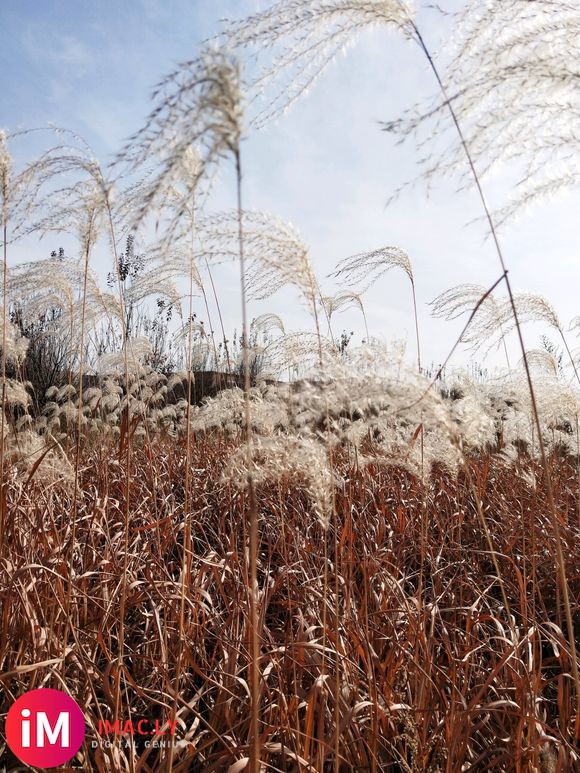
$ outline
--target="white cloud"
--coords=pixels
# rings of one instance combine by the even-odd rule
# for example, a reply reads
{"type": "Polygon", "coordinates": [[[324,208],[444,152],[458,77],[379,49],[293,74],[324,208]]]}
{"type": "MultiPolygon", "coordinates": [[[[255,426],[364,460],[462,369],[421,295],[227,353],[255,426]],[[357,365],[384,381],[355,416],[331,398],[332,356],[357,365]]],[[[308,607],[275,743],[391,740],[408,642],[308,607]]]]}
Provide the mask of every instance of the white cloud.
{"type": "Polygon", "coordinates": [[[47,53],[54,61],[65,64],[68,67],[73,67],[77,75],[84,73],[88,67],[93,65],[95,61],[94,56],[85,43],[77,38],[69,35],[64,35],[55,40],[47,53]]]}

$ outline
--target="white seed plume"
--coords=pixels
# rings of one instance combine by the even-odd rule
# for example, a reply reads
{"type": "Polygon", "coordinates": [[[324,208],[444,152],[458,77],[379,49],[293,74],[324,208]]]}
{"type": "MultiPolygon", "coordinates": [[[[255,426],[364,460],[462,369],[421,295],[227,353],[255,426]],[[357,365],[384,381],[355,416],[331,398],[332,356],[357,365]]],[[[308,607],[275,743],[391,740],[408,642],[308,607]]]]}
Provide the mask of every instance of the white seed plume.
{"type": "MultiPolygon", "coordinates": [[[[443,74],[446,89],[481,181],[499,168],[506,167],[518,175],[519,182],[514,188],[510,200],[499,205],[495,213],[495,226],[511,220],[527,208],[577,185],[580,180],[580,92],[577,86],[579,74],[577,64],[580,59],[580,8],[577,3],[548,0],[470,0],[458,15],[455,31],[451,39],[450,62],[443,74]]],[[[413,136],[418,126],[426,132],[421,137],[423,173],[428,178],[442,174],[457,174],[467,184],[472,184],[462,145],[450,118],[448,105],[440,94],[427,109],[419,105],[388,125],[404,137],[413,136]]]]}
{"type": "MultiPolygon", "coordinates": [[[[244,239],[244,251],[247,263],[246,282],[248,298],[260,300],[269,297],[285,285],[292,285],[298,288],[312,309],[318,294],[318,284],[310,259],[308,249],[295,229],[281,218],[259,211],[243,211],[242,224],[244,239]]],[[[198,226],[204,252],[209,260],[217,261],[238,258],[238,214],[236,210],[202,218],[198,226]]]]}
{"type": "Polygon", "coordinates": [[[259,126],[280,115],[297,99],[305,93],[336,56],[364,30],[378,25],[395,28],[407,36],[411,34],[412,8],[406,0],[282,0],[264,11],[251,15],[241,21],[226,23],[223,37],[229,47],[236,48],[253,48],[257,56],[267,56],[272,49],[274,54],[263,66],[253,85],[253,90],[258,92],[268,88],[273,89],[265,108],[254,122],[259,126]]]}
{"type": "Polygon", "coordinates": [[[328,462],[327,452],[321,444],[310,438],[285,436],[272,438],[257,438],[253,445],[252,452],[251,470],[247,470],[248,456],[244,449],[238,450],[231,458],[223,474],[223,479],[234,484],[240,489],[246,489],[249,472],[256,486],[268,483],[291,479],[293,485],[303,486],[311,499],[313,514],[325,529],[329,526],[332,513],[334,480],[328,462]]]}
{"type": "Polygon", "coordinates": [[[285,335],[285,328],[282,319],[277,314],[269,313],[258,316],[252,320],[250,328],[250,338],[254,335],[262,334],[269,335],[273,330],[285,335]]]}
{"type": "Polygon", "coordinates": [[[394,268],[400,268],[408,277],[413,286],[414,280],[411,262],[407,252],[397,247],[385,247],[379,249],[360,253],[341,260],[332,275],[350,286],[358,288],[360,293],[366,291],[379,277],[394,268]]]}
{"type": "MultiPolygon", "coordinates": [[[[458,285],[437,296],[431,303],[433,316],[450,320],[475,312],[468,329],[464,332],[462,340],[475,350],[484,347],[488,351],[499,345],[506,336],[516,328],[511,301],[507,296],[486,295],[487,289],[476,285],[458,285]]],[[[514,296],[514,302],[517,310],[519,323],[542,322],[554,329],[564,338],[563,327],[553,307],[542,295],[525,292],[516,292],[514,296]]]]}
{"type": "Polygon", "coordinates": [[[353,306],[357,308],[364,314],[364,309],[362,300],[359,294],[351,292],[343,292],[335,294],[334,296],[322,296],[321,301],[325,311],[329,318],[331,318],[333,314],[350,306],[353,306]]]}
{"type": "Polygon", "coordinates": [[[136,219],[140,222],[149,210],[158,208],[166,199],[168,189],[184,176],[184,169],[192,174],[189,182],[195,189],[202,175],[209,173],[221,159],[237,155],[242,132],[243,96],[239,66],[236,58],[223,49],[206,48],[196,59],[181,64],[176,70],[161,81],[153,95],[155,105],[143,128],[130,139],[122,155],[134,168],[147,168],[154,158],[158,165],[150,174],[140,190],[141,206],[136,219]],[[191,164],[192,147],[197,155],[194,169],[191,164]]]}

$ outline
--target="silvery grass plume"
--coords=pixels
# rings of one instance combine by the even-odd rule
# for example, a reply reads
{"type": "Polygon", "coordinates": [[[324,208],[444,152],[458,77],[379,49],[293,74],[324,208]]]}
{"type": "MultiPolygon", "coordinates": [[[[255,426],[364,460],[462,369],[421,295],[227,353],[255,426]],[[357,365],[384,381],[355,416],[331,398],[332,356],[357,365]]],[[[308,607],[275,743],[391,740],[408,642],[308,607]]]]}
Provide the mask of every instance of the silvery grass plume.
{"type": "MultiPolygon", "coordinates": [[[[485,347],[486,352],[500,345],[508,334],[517,328],[510,299],[504,296],[486,295],[486,288],[472,284],[456,285],[438,296],[431,302],[433,316],[453,321],[461,316],[470,314],[477,309],[469,327],[463,334],[462,341],[475,350],[485,347]]],[[[542,322],[559,333],[574,366],[574,361],[569,349],[563,326],[554,308],[547,299],[540,295],[527,292],[518,292],[513,294],[519,323],[542,322]]]]}
{"type": "Polygon", "coordinates": [[[345,284],[356,287],[361,292],[366,291],[383,275],[394,268],[399,268],[404,272],[414,287],[414,279],[411,261],[407,253],[398,247],[390,246],[360,253],[343,259],[337,265],[331,276],[336,278],[345,284]]]}
{"type": "Polygon", "coordinates": [[[334,277],[351,288],[355,288],[361,293],[365,291],[382,276],[393,268],[400,268],[410,280],[415,328],[418,370],[421,370],[420,341],[416,293],[414,277],[410,257],[405,251],[397,247],[388,246],[378,249],[359,253],[341,260],[337,265],[332,275],[334,277]]]}
{"type": "MultiPolygon", "coordinates": [[[[216,397],[205,400],[203,405],[196,408],[191,417],[192,429],[196,432],[205,432],[222,431],[241,438],[245,425],[245,403],[243,390],[236,387],[220,391],[216,397]]],[[[270,437],[288,428],[288,409],[285,399],[287,387],[276,389],[261,385],[250,390],[252,432],[253,436],[270,437]]]]}
{"type": "MultiPolygon", "coordinates": [[[[153,265],[152,270],[157,279],[170,285],[177,278],[189,280],[195,293],[204,289],[198,265],[201,248],[197,234],[197,219],[199,184],[203,174],[203,165],[198,149],[191,145],[184,152],[176,166],[172,178],[161,182],[155,204],[160,221],[165,225],[164,233],[149,251],[153,265]]],[[[129,193],[129,207],[133,210],[137,211],[144,194],[141,186],[137,186],[129,193]],[[137,198],[135,205],[131,204],[131,197],[136,194],[137,198]]]]}
{"type": "Polygon", "coordinates": [[[53,439],[66,440],[70,426],[80,421],[83,435],[87,436],[91,433],[102,439],[110,434],[115,425],[119,423],[121,402],[124,392],[118,378],[103,378],[99,387],[89,387],[80,395],[75,387],[69,384],[60,388],[53,386],[46,391],[46,401],[41,416],[35,419],[33,427],[41,435],[46,435],[50,443],[53,439]]]}
{"type": "MultiPolygon", "coordinates": [[[[50,170],[51,179],[61,179],[65,182],[60,189],[50,192],[45,205],[46,214],[33,227],[43,233],[51,231],[68,231],[77,235],[81,249],[83,261],[83,277],[79,303],[82,321],[90,317],[90,290],[95,288],[91,278],[89,263],[93,248],[102,234],[106,234],[112,251],[114,266],[112,274],[117,284],[117,296],[116,308],[104,294],[99,295],[109,313],[116,311],[116,318],[122,334],[122,353],[127,371],[131,368],[141,369],[142,347],[138,341],[134,350],[129,328],[129,317],[131,310],[151,296],[165,295],[171,303],[178,303],[179,295],[171,278],[157,275],[157,266],[154,261],[148,263],[135,277],[127,275],[119,245],[119,235],[127,226],[127,221],[131,216],[131,199],[118,195],[115,181],[108,178],[86,144],[80,137],[75,146],[62,147],[50,170]]],[[[81,325],[81,339],[84,335],[85,325],[81,325]]]]}
{"type": "Polygon", "coordinates": [[[350,307],[354,307],[360,310],[364,322],[366,338],[368,341],[369,335],[367,321],[363,302],[360,294],[354,292],[344,291],[331,296],[321,296],[321,303],[330,325],[333,315],[338,312],[345,310],[350,307]]]}
{"type": "Polygon", "coordinates": [[[564,449],[571,454],[578,454],[578,440],[576,430],[580,413],[580,393],[569,385],[550,375],[538,379],[538,399],[540,403],[544,441],[550,450],[564,449]]]}
{"type": "MultiPolygon", "coordinates": [[[[504,447],[524,447],[533,459],[539,459],[540,453],[536,428],[534,422],[529,392],[524,374],[521,373],[519,378],[512,377],[509,381],[502,380],[482,386],[482,391],[487,397],[504,447]]],[[[563,449],[572,454],[578,454],[576,429],[580,407],[580,394],[558,378],[544,371],[535,373],[536,397],[541,418],[540,427],[544,444],[549,451],[557,451],[563,449]]]]}
{"type": "MultiPolygon", "coordinates": [[[[496,297],[493,293],[488,293],[486,288],[480,285],[472,284],[461,284],[446,290],[430,302],[432,316],[450,321],[475,313],[468,328],[463,331],[461,341],[474,349],[478,348],[489,342],[488,338],[490,334],[494,335],[499,331],[502,342],[505,337],[502,310],[505,306],[505,299],[496,297]]],[[[492,343],[489,348],[494,348],[492,343]]]]}
{"type": "Polygon", "coordinates": [[[120,206],[114,181],[105,176],[102,168],[83,139],[75,135],[75,145],[61,146],[46,174],[46,181],[61,187],[47,193],[41,202],[42,215],[35,220],[31,229],[43,235],[50,232],[69,232],[77,238],[84,263],[85,274],[88,269],[92,251],[97,241],[104,232],[108,235],[113,252],[116,252],[115,222],[120,216],[120,206]]]}
{"type": "Polygon", "coordinates": [[[329,526],[333,509],[333,491],[335,483],[325,447],[312,438],[283,436],[267,438],[255,437],[252,448],[251,463],[251,470],[247,470],[248,456],[243,449],[238,449],[231,457],[223,473],[223,480],[232,484],[240,490],[246,490],[250,473],[256,487],[274,484],[280,481],[291,479],[298,489],[304,489],[310,500],[312,514],[325,530],[329,526]]]}
{"type": "Polygon", "coordinates": [[[267,89],[274,93],[269,93],[266,108],[259,113],[254,122],[258,127],[282,114],[290,105],[307,91],[317,78],[336,57],[366,29],[380,25],[395,28],[409,38],[413,31],[411,24],[413,13],[411,4],[403,0],[283,0],[264,10],[239,21],[230,21],[226,23],[222,37],[228,46],[237,49],[253,48],[256,58],[272,53],[251,85],[254,96],[267,89]]]}
{"type": "MultiPolygon", "coordinates": [[[[83,257],[87,263],[96,244],[104,233],[111,240],[117,241],[116,232],[134,239],[128,228],[134,202],[129,193],[119,194],[115,181],[106,177],[101,166],[82,139],[78,137],[78,146],[64,147],[51,166],[51,175],[54,180],[63,179],[65,184],[48,194],[43,201],[44,215],[33,224],[34,230],[44,236],[50,232],[67,232],[76,237],[83,257]]],[[[132,301],[139,302],[153,293],[152,286],[154,281],[145,264],[131,288],[123,288],[128,292],[132,292],[134,297],[127,297],[126,302],[129,306],[132,301]]],[[[174,288],[160,277],[157,295],[167,295],[171,301],[176,294],[174,288]]],[[[115,273],[123,274],[122,261],[116,260],[115,273]]],[[[114,253],[118,250],[116,243],[111,245],[114,253]]],[[[124,283],[126,278],[120,275],[120,281],[124,283]]]]}
{"type": "Polygon", "coordinates": [[[52,152],[50,161],[43,173],[43,183],[51,183],[51,189],[44,194],[39,204],[42,209],[38,217],[33,220],[32,229],[44,233],[51,231],[66,231],[76,236],[84,252],[91,249],[99,235],[109,226],[109,218],[117,218],[121,208],[117,194],[116,181],[105,174],[102,167],[83,138],[73,134],[71,144],[61,145],[52,152]]]}
{"type": "Polygon", "coordinates": [[[34,474],[36,481],[47,485],[56,482],[70,484],[74,481],[74,469],[67,455],[56,438],[51,436],[49,444],[33,429],[26,428],[8,436],[6,443],[6,456],[16,475],[34,474]]]}
{"type": "MultiPolygon", "coordinates": [[[[99,387],[91,387],[83,391],[82,396],[72,387],[48,390],[47,395],[53,401],[45,406],[45,413],[53,430],[62,424],[66,425],[71,416],[81,415],[85,434],[118,434],[123,413],[127,408],[133,418],[138,417],[139,421],[132,433],[132,437],[138,437],[146,431],[169,431],[175,437],[181,407],[166,404],[168,391],[167,378],[144,365],[137,371],[132,369],[127,382],[124,370],[123,353],[110,356],[110,362],[100,361],[101,369],[109,374],[101,377],[99,387]]],[[[147,352],[147,344],[142,341],[143,353],[147,352]]],[[[139,342],[133,342],[134,351],[139,342]]]]}
{"type": "MultiPolygon", "coordinates": [[[[559,0],[471,0],[460,14],[452,42],[452,59],[444,75],[445,86],[481,180],[498,167],[509,163],[520,177],[510,201],[499,207],[494,218],[496,226],[512,220],[521,210],[578,184],[580,173],[580,135],[577,128],[580,120],[580,97],[577,85],[580,54],[580,9],[577,4],[559,0]]],[[[441,173],[462,173],[464,182],[468,182],[463,149],[449,123],[446,102],[439,95],[427,111],[417,106],[401,120],[387,125],[407,137],[423,125],[427,133],[423,143],[431,146],[431,152],[425,153],[424,172],[428,178],[441,173]],[[438,154],[432,145],[448,128],[456,139],[438,154]],[[435,117],[435,126],[428,120],[435,117]]]]}
{"type": "Polygon", "coordinates": [[[155,168],[147,168],[143,171],[140,165],[147,163],[148,156],[138,161],[131,156],[131,148],[129,144],[124,152],[134,168],[144,174],[138,181],[125,190],[125,195],[131,215],[131,223],[136,231],[143,222],[146,214],[150,212],[155,213],[155,231],[161,231],[160,247],[168,247],[177,237],[189,234],[191,223],[195,221],[195,214],[202,196],[204,168],[201,156],[197,146],[191,145],[185,148],[177,160],[170,174],[159,176],[159,170],[155,168]]]}
{"type": "Polygon", "coordinates": [[[30,395],[27,389],[27,384],[14,379],[6,379],[6,386],[5,403],[7,407],[16,408],[27,409],[30,404],[30,395]]]}
{"type": "Polygon", "coordinates": [[[260,335],[260,334],[268,336],[274,331],[284,335],[286,334],[285,327],[283,321],[279,315],[272,313],[266,313],[253,319],[250,326],[250,338],[253,335],[260,335]]]}
{"type": "MultiPolygon", "coordinates": [[[[243,94],[239,65],[236,59],[223,49],[205,48],[197,58],[183,63],[156,86],[152,97],[155,105],[143,128],[129,139],[121,156],[134,169],[146,169],[155,161],[158,166],[147,175],[139,190],[140,206],[134,219],[139,223],[149,211],[161,208],[166,201],[167,192],[177,181],[182,182],[192,148],[196,148],[197,160],[188,181],[191,191],[196,190],[203,176],[209,175],[222,159],[238,154],[242,134],[243,94]]],[[[179,210],[175,214],[177,223],[181,214],[179,210]]]]}
{"type": "Polygon", "coordinates": [[[7,232],[1,237],[8,243],[13,242],[28,232],[31,222],[38,214],[41,204],[41,189],[50,177],[52,168],[61,151],[60,147],[52,148],[21,169],[17,169],[12,155],[9,149],[9,144],[31,133],[23,131],[10,133],[0,129],[0,208],[2,227],[7,232]]]}
{"type": "Polygon", "coordinates": [[[146,337],[140,336],[138,337],[125,339],[121,348],[118,352],[102,354],[97,361],[97,372],[103,375],[110,375],[115,374],[119,376],[125,372],[127,363],[129,363],[129,373],[134,376],[138,376],[143,375],[146,371],[146,366],[145,362],[152,350],[151,341],[146,337]]]}
{"type": "MultiPolygon", "coordinates": [[[[18,171],[8,147],[8,142],[29,132],[20,132],[9,134],[0,129],[0,226],[2,246],[2,333],[2,396],[0,456],[0,465],[2,476],[1,484],[4,485],[5,460],[5,409],[9,395],[6,368],[9,356],[9,340],[11,336],[7,317],[8,311],[8,245],[27,233],[33,215],[38,211],[41,188],[46,181],[58,152],[57,148],[52,149],[18,171]]],[[[4,537],[4,510],[3,505],[0,509],[0,547],[4,537]]]]}
{"type": "MultiPolygon", "coordinates": [[[[464,377],[459,398],[449,400],[437,390],[429,388],[429,381],[415,372],[393,366],[391,358],[378,356],[374,361],[367,346],[354,351],[349,361],[336,359],[324,363],[323,370],[313,369],[309,378],[290,384],[271,385],[253,389],[251,394],[253,431],[257,443],[264,437],[298,438],[318,445],[324,454],[338,446],[356,450],[358,462],[373,461],[378,456],[390,463],[406,467],[418,476],[427,476],[433,464],[443,464],[455,473],[463,463],[464,453],[482,448],[495,447],[501,419],[487,392],[464,377]],[[417,440],[422,429],[423,443],[417,440]]],[[[226,390],[196,410],[192,419],[194,431],[219,430],[240,436],[244,420],[242,390],[226,390]]],[[[525,417],[523,438],[529,435],[529,417],[525,417]]]]}
{"type": "Polygon", "coordinates": [[[380,359],[376,368],[369,360],[368,347],[361,347],[360,351],[354,350],[349,360],[335,360],[332,365],[326,364],[321,378],[301,384],[290,403],[291,423],[302,433],[314,433],[328,446],[347,444],[359,448],[360,460],[364,459],[364,444],[372,441],[374,447],[390,461],[407,467],[420,476],[428,475],[432,464],[441,463],[456,472],[462,463],[464,450],[484,446],[493,441],[495,429],[493,420],[483,408],[483,402],[475,398],[473,390],[459,402],[451,404],[436,390],[429,388],[430,382],[418,373],[402,367],[394,367],[380,359]]]}
{"type": "MultiPolygon", "coordinates": [[[[50,322],[49,329],[58,330],[65,335],[71,335],[71,354],[73,353],[80,326],[82,310],[81,301],[84,282],[84,269],[82,259],[64,257],[51,257],[18,265],[11,270],[9,280],[9,291],[12,299],[22,305],[24,315],[28,318],[40,317],[53,309],[58,310],[58,315],[50,322]]],[[[90,268],[87,273],[85,309],[87,328],[94,327],[103,320],[120,319],[120,310],[118,298],[101,290],[98,279],[90,268]]]]}
{"type": "Polygon", "coordinates": [[[27,338],[23,336],[19,328],[8,318],[9,314],[2,313],[0,319],[0,338],[5,344],[7,362],[18,366],[25,358],[29,343],[27,338]]]}
{"type": "MultiPolygon", "coordinates": [[[[203,248],[198,231],[198,215],[201,183],[204,173],[202,160],[198,148],[191,146],[185,150],[172,178],[161,184],[155,204],[159,220],[164,226],[161,237],[151,247],[145,264],[146,270],[142,277],[145,282],[150,278],[153,291],[161,285],[169,299],[171,308],[179,313],[182,323],[176,334],[176,340],[184,346],[185,356],[188,361],[192,359],[194,342],[198,345],[196,355],[199,359],[199,343],[211,347],[217,368],[218,356],[214,338],[211,315],[202,273],[203,266],[210,272],[207,252],[203,248]],[[193,320],[193,297],[202,296],[209,325],[208,331],[193,320]]],[[[137,186],[131,195],[137,194],[140,201],[142,194],[141,186],[137,186]]],[[[138,212],[139,205],[132,208],[138,212]]]]}
{"type": "MultiPolygon", "coordinates": [[[[62,317],[71,321],[71,341],[77,343],[81,394],[83,386],[82,377],[88,327],[96,308],[90,302],[101,294],[94,292],[96,284],[91,278],[90,263],[93,250],[103,231],[108,234],[114,257],[115,270],[118,275],[119,268],[114,221],[116,213],[114,183],[105,176],[101,167],[82,138],[75,136],[75,144],[61,147],[58,155],[53,161],[47,179],[52,183],[62,185],[56,190],[51,189],[45,197],[42,217],[34,223],[33,229],[43,234],[54,231],[71,233],[78,239],[81,264],[73,275],[78,277],[78,331],[73,329],[75,310],[71,303],[65,305],[62,317]],[[88,297],[92,290],[93,298],[88,297]]],[[[125,307],[122,282],[118,276],[119,295],[117,313],[125,334],[125,307]]],[[[71,299],[72,292],[66,285],[66,274],[63,281],[55,284],[53,290],[71,299]]],[[[57,277],[63,277],[63,271],[66,267],[64,262],[58,268],[57,277]]],[[[108,312],[113,310],[112,304],[105,303],[108,312]]],[[[79,441],[77,437],[77,458],[80,453],[79,441]]]]}
{"type": "MultiPolygon", "coordinates": [[[[244,211],[241,216],[244,241],[244,252],[247,265],[246,276],[246,290],[248,299],[264,300],[286,285],[292,285],[298,289],[312,311],[320,294],[317,280],[309,255],[308,247],[304,244],[295,228],[280,218],[269,213],[260,211],[244,211]]],[[[199,222],[199,234],[203,244],[203,252],[209,262],[238,258],[238,212],[232,211],[201,218],[199,222]]]]}
{"type": "MultiPolygon", "coordinates": [[[[533,349],[527,351],[526,354],[528,365],[532,371],[536,371],[546,375],[558,378],[560,373],[559,363],[555,355],[546,349],[533,349]]],[[[523,357],[519,362],[520,368],[525,368],[523,357]]]]}
{"type": "MultiPolygon", "coordinates": [[[[149,247],[144,267],[151,270],[143,272],[147,282],[159,281],[162,289],[161,294],[168,294],[163,288],[172,288],[171,294],[175,293],[173,282],[176,278],[190,279],[195,289],[200,290],[203,286],[198,266],[198,255],[200,247],[196,232],[197,226],[198,188],[204,170],[199,152],[194,146],[187,147],[176,165],[171,178],[159,181],[159,187],[155,201],[155,208],[158,218],[158,227],[161,222],[164,226],[162,236],[149,247]]],[[[126,192],[126,206],[130,225],[147,195],[147,180],[135,185],[126,192]]]]}
{"type": "Polygon", "coordinates": [[[332,340],[320,334],[307,331],[297,331],[280,336],[267,344],[263,347],[264,369],[264,375],[272,377],[288,374],[290,380],[309,373],[316,365],[324,367],[328,363],[332,362],[338,355],[337,348],[332,340]]]}

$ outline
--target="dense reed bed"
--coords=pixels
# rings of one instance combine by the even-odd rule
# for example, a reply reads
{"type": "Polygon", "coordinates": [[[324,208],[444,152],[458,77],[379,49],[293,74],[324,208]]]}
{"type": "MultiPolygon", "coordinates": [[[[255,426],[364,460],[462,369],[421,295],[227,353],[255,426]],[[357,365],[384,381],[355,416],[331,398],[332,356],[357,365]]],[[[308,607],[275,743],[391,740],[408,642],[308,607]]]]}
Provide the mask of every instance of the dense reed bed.
{"type": "MultiPolygon", "coordinates": [[[[424,483],[406,469],[377,460],[359,464],[355,455],[339,449],[332,459],[342,483],[335,488],[335,515],[325,529],[316,516],[308,492],[289,474],[257,486],[259,535],[258,564],[261,759],[265,770],[572,770],[579,760],[573,750],[574,719],[569,651],[562,627],[541,469],[523,455],[514,468],[490,452],[468,458],[457,478],[438,465],[424,483]],[[478,509],[493,536],[494,565],[478,509]]],[[[132,450],[129,495],[129,540],[124,544],[125,483],[116,445],[88,442],[83,449],[76,533],[71,546],[72,489],[58,482],[42,485],[13,476],[0,580],[2,608],[0,639],[3,713],[21,692],[41,686],[67,689],[82,707],[87,721],[87,739],[77,760],[81,770],[166,770],[167,750],[143,747],[143,739],[126,737],[110,749],[102,748],[99,719],[169,719],[179,679],[173,770],[242,770],[250,752],[248,577],[247,495],[222,477],[237,442],[224,432],[198,433],[192,441],[189,579],[183,626],[180,634],[181,559],[184,544],[185,445],[157,435],[132,450]],[[115,698],[119,644],[120,580],[126,572],[124,656],[120,703],[115,698]]],[[[553,453],[549,461],[570,580],[578,591],[578,470],[570,460],[553,453]]],[[[23,770],[4,745],[0,753],[7,770],[23,770]]],[[[574,595],[574,618],[580,623],[579,597],[574,595]]]]}

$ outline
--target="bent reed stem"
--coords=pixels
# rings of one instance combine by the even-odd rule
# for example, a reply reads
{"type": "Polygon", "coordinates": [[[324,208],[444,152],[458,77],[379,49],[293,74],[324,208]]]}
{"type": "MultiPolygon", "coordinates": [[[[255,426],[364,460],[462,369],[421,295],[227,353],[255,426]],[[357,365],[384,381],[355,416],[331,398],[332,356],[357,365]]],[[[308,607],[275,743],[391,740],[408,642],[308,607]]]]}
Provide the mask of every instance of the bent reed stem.
{"type": "Polygon", "coordinates": [[[247,304],[246,291],[246,277],[244,253],[242,195],[242,177],[241,154],[238,146],[235,152],[239,255],[242,312],[243,342],[242,350],[244,379],[245,440],[246,444],[247,480],[249,499],[249,534],[250,540],[249,551],[250,587],[249,591],[250,607],[250,629],[251,661],[250,686],[251,698],[250,769],[251,773],[259,773],[260,769],[259,705],[260,693],[259,648],[258,629],[258,583],[257,576],[258,522],[257,503],[252,468],[252,432],[250,398],[251,381],[250,375],[247,304]]]}
{"type": "Polygon", "coordinates": [[[491,234],[504,277],[522,356],[531,403],[534,423],[537,429],[540,458],[545,479],[549,513],[555,540],[556,552],[556,563],[566,622],[571,658],[571,668],[575,687],[576,707],[576,737],[580,737],[580,673],[578,668],[574,629],[561,535],[551,479],[542,434],[536,397],[516,306],[507,268],[493,219],[466,139],[437,67],[420,31],[415,23],[410,21],[417,41],[429,64],[450,114],[468,163],[491,234]]]}

